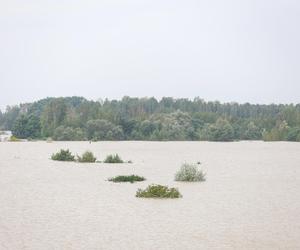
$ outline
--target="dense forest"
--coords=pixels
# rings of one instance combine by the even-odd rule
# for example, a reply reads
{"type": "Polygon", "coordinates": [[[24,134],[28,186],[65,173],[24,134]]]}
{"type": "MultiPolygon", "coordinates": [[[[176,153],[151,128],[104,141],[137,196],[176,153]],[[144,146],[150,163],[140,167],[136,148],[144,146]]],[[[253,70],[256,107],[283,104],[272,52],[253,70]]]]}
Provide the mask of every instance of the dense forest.
{"type": "Polygon", "coordinates": [[[11,130],[16,138],[39,139],[52,138],[56,140],[173,140],[198,140],[221,141],[246,140],[255,140],[278,141],[282,140],[293,141],[300,141],[300,104],[294,105],[273,104],[269,105],[260,105],[231,103],[207,102],[199,98],[191,99],[176,99],[169,97],[165,97],[160,100],[153,98],[138,98],[124,97],[120,100],[90,101],[82,97],[66,97],[62,98],[46,98],[33,103],[22,104],[15,106],[8,106],[4,113],[0,112],[0,130],[11,130]]]}

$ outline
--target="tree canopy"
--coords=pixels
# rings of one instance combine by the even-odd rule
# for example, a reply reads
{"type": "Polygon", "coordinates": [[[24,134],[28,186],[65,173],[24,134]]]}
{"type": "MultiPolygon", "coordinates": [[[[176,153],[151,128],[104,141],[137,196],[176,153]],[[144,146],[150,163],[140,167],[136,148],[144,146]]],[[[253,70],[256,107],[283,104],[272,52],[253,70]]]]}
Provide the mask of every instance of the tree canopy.
{"type": "Polygon", "coordinates": [[[221,141],[244,140],[279,140],[300,141],[300,105],[273,104],[269,105],[226,103],[205,101],[199,98],[189,99],[184,98],[176,99],[169,97],[164,97],[160,100],[153,98],[133,98],[126,96],[119,100],[107,100],[91,101],[82,97],[46,98],[33,103],[27,103],[14,106],[8,106],[5,112],[0,112],[0,129],[11,130],[16,137],[23,138],[44,138],[51,137],[56,140],[204,140],[221,141]]]}

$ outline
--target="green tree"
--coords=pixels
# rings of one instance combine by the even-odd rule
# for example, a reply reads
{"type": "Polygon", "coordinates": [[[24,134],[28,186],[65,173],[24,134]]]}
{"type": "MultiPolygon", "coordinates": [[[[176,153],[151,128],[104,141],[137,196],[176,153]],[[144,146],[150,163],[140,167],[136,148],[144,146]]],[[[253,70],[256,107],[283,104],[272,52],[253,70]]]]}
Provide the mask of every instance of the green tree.
{"type": "Polygon", "coordinates": [[[254,123],[255,122],[250,122],[247,126],[247,128],[244,134],[243,139],[250,140],[257,140],[261,139],[262,135],[262,134],[260,130],[254,123]]]}
{"type": "Polygon", "coordinates": [[[26,115],[22,114],[15,122],[12,131],[13,135],[17,137],[18,138],[36,138],[40,137],[41,126],[40,125],[40,121],[38,117],[31,115],[26,115]]]}
{"type": "Polygon", "coordinates": [[[96,120],[91,120],[87,122],[87,128],[86,126],[87,132],[87,138],[90,140],[119,140],[123,139],[123,132],[121,127],[117,126],[106,120],[100,119],[96,120]]]}
{"type": "Polygon", "coordinates": [[[214,125],[210,125],[209,130],[209,138],[214,141],[232,141],[234,138],[234,132],[233,128],[228,121],[228,120],[221,118],[219,118],[214,125]]]}

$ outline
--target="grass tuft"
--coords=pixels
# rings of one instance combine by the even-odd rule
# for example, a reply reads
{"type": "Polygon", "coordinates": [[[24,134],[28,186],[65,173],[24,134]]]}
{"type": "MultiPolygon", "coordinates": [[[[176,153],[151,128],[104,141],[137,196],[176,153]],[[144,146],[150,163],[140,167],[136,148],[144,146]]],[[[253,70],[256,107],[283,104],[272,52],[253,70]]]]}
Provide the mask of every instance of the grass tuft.
{"type": "Polygon", "coordinates": [[[57,153],[52,155],[51,158],[52,160],[59,161],[75,161],[75,156],[73,155],[72,154],[69,150],[69,149],[66,150],[62,149],[57,153]]]}
{"type": "Polygon", "coordinates": [[[80,157],[81,156],[77,156],[78,162],[85,163],[94,163],[96,160],[96,158],[91,151],[87,151],[80,157]]]}
{"type": "Polygon", "coordinates": [[[170,188],[167,186],[160,185],[154,184],[150,184],[146,189],[142,190],[143,189],[138,189],[136,193],[136,197],[149,198],[178,198],[182,197],[177,188],[170,188]]]}
{"type": "Polygon", "coordinates": [[[117,176],[109,179],[109,181],[116,182],[128,182],[132,183],[146,180],[145,178],[140,176],[134,175],[130,175],[128,176],[117,176]]]}
{"type": "Polygon", "coordinates": [[[113,155],[108,155],[104,161],[104,163],[124,163],[124,161],[120,158],[121,157],[117,154],[113,155]]]}

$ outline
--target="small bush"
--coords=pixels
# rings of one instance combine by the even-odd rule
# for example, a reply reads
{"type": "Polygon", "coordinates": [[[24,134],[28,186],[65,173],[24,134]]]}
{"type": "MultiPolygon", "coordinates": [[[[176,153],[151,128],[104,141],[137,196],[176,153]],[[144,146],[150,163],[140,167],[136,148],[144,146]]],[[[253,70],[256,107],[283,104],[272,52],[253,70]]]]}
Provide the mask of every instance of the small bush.
{"type": "Polygon", "coordinates": [[[190,182],[205,181],[205,175],[202,170],[198,169],[198,167],[197,166],[193,164],[188,164],[186,163],[182,165],[180,169],[175,175],[175,181],[185,181],[190,182]]]}
{"type": "Polygon", "coordinates": [[[81,156],[77,156],[78,162],[94,163],[96,160],[96,158],[91,151],[87,151],[80,157],[81,156]]]}
{"type": "Polygon", "coordinates": [[[61,161],[75,161],[75,156],[73,155],[72,154],[69,150],[70,149],[65,150],[61,149],[58,153],[52,155],[51,158],[52,160],[61,161]]]}
{"type": "Polygon", "coordinates": [[[128,176],[117,176],[109,179],[109,181],[116,182],[129,182],[131,183],[140,181],[144,181],[145,179],[146,178],[135,175],[130,175],[128,176]]]}
{"type": "Polygon", "coordinates": [[[11,136],[9,139],[10,142],[18,142],[21,140],[19,139],[15,136],[11,136]]]}
{"type": "Polygon", "coordinates": [[[113,155],[108,155],[104,161],[104,163],[124,163],[124,161],[120,158],[121,157],[117,154],[113,155]]]}
{"type": "Polygon", "coordinates": [[[168,186],[165,186],[153,184],[151,185],[149,185],[145,190],[139,189],[138,189],[136,193],[136,197],[151,198],[178,198],[182,197],[177,188],[168,188],[168,186]]]}
{"type": "Polygon", "coordinates": [[[51,137],[48,137],[46,140],[47,143],[52,143],[53,141],[51,137]]]}

